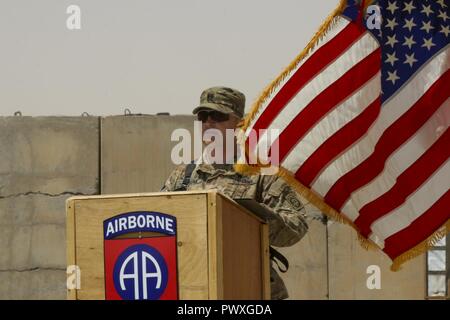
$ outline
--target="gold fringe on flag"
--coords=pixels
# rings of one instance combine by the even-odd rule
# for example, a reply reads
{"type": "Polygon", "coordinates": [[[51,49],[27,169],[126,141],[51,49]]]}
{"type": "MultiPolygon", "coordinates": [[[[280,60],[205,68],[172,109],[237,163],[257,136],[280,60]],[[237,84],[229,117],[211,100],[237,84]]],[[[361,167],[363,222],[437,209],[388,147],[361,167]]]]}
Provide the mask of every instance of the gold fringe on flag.
{"type": "MultiPolygon", "coordinates": [[[[347,0],[340,0],[338,7],[329,15],[314,36],[302,51],[273,82],[263,90],[259,97],[252,105],[251,110],[242,123],[242,130],[245,132],[257,115],[260,108],[281,84],[297,67],[301,61],[305,59],[335,24],[339,16],[344,10],[347,4],[347,0]]],[[[330,218],[339,222],[350,226],[356,230],[361,246],[367,250],[381,249],[378,245],[360,234],[356,225],[344,215],[340,213],[325,203],[321,197],[303,185],[287,170],[280,167],[277,174],[296,190],[296,192],[330,218]]],[[[450,219],[441,228],[428,238],[413,248],[395,258],[391,267],[391,271],[398,271],[403,263],[418,256],[426,251],[449,233],[450,227],[450,219]]],[[[237,172],[248,175],[260,174],[261,170],[261,165],[236,164],[234,167],[237,172]]],[[[365,12],[367,8],[374,1],[370,0],[363,3],[365,12]]]]}
{"type": "Polygon", "coordinates": [[[397,271],[401,269],[401,265],[406,262],[424,253],[429,249],[434,246],[450,232],[450,220],[446,220],[448,221],[440,228],[429,237],[425,240],[411,249],[394,259],[393,263],[390,267],[392,271],[397,271]]]}

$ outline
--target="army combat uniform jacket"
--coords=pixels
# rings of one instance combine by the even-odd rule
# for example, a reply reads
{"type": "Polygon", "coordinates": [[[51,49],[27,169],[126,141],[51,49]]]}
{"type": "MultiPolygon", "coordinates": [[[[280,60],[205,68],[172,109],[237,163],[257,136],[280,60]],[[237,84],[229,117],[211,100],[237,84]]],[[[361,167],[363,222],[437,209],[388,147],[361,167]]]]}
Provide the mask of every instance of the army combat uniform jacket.
{"type": "MultiPolygon", "coordinates": [[[[246,176],[235,172],[232,164],[197,164],[187,185],[183,186],[187,165],[180,165],[173,171],[163,186],[162,191],[173,191],[182,190],[184,186],[188,190],[199,190],[216,189],[223,194],[233,199],[250,198],[270,208],[274,215],[269,221],[269,241],[271,246],[282,247],[291,246],[297,242],[306,234],[308,227],[306,221],[305,208],[299,196],[282,179],[275,175],[265,175],[246,176]]],[[[288,297],[286,288],[281,278],[271,265],[271,299],[284,299],[288,297]]]]}

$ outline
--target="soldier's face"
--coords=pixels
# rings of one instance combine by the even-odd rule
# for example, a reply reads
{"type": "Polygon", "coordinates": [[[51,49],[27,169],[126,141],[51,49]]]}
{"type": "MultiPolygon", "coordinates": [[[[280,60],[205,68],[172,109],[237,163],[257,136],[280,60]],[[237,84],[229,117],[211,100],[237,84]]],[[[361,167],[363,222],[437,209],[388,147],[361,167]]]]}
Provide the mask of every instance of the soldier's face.
{"type": "MultiPolygon", "coordinates": [[[[226,130],[228,129],[232,129],[232,130],[236,129],[236,128],[240,121],[240,119],[232,114],[230,114],[229,119],[225,121],[221,121],[221,122],[216,121],[209,116],[207,120],[203,122],[202,121],[202,126],[203,134],[206,130],[211,129],[216,129],[220,131],[224,140],[226,137],[226,130]]],[[[211,143],[205,141],[206,144],[211,143]]],[[[224,141],[223,140],[225,146],[225,139],[224,141]]]]}

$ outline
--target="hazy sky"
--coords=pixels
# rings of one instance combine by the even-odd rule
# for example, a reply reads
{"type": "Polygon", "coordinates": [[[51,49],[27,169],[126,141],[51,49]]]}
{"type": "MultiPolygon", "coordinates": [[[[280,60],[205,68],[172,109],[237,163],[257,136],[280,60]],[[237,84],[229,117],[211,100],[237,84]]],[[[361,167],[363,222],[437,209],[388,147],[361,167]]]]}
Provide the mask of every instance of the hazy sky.
{"type": "Polygon", "coordinates": [[[247,109],[261,92],[295,57],[305,46],[325,18],[338,4],[338,0],[166,0],[38,0],[0,0],[0,116],[11,115],[19,109],[24,115],[80,115],[84,112],[94,115],[122,114],[126,107],[134,113],[154,114],[158,112],[169,112],[173,114],[187,114],[197,105],[201,91],[205,88],[218,85],[230,86],[241,90],[247,95],[247,109]],[[73,4],[81,7],[81,30],[70,30],[66,27],[67,7],[73,4]]]}

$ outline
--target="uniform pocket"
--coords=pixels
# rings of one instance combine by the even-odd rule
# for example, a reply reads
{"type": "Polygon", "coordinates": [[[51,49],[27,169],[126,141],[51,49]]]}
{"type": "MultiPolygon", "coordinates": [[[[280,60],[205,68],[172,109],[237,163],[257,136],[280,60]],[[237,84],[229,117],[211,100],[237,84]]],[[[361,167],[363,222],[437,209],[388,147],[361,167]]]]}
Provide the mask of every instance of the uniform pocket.
{"type": "Polygon", "coordinates": [[[229,196],[236,199],[249,198],[253,199],[255,195],[256,187],[256,182],[250,179],[243,179],[245,180],[237,179],[224,179],[227,180],[224,192],[229,196]]]}

